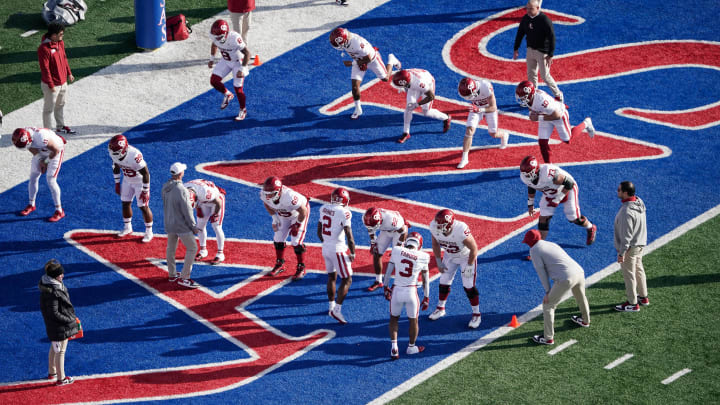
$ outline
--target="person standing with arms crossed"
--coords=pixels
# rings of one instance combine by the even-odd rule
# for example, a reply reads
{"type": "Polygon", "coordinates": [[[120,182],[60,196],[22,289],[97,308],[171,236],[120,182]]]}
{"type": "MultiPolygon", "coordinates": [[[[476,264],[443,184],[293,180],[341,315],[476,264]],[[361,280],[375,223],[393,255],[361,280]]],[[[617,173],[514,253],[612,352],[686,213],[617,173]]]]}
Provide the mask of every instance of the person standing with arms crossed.
{"type": "Polygon", "coordinates": [[[550,70],[555,49],[555,36],[552,22],[549,17],[540,11],[541,0],[529,0],[526,5],[527,14],[521,19],[516,36],[514,46],[513,61],[518,58],[518,50],[521,44],[523,37],[526,36],[527,50],[526,59],[528,80],[536,87],[538,83],[538,66],[543,81],[548,85],[556,100],[563,102],[563,95],[558,88],[554,80],[550,74],[550,70]]]}
{"type": "Polygon", "coordinates": [[[643,249],[647,244],[646,208],[643,201],[635,195],[635,185],[629,181],[622,181],[618,187],[617,195],[623,204],[615,217],[614,226],[614,244],[617,251],[617,262],[620,263],[626,289],[627,301],[614,307],[615,310],[623,312],[639,312],[639,305],[648,306],[649,302],[646,277],[642,261],[643,249]]]}
{"type": "Polygon", "coordinates": [[[53,113],[56,123],[56,132],[60,134],[75,134],[76,132],[66,125],[64,119],[64,108],[67,98],[68,80],[72,83],[75,79],[71,72],[66,56],[63,38],[65,26],[57,22],[53,22],[48,25],[48,32],[43,35],[41,43],[37,51],[41,75],[41,86],[44,98],[43,115],[43,127],[52,129],[52,117],[53,113]]]}

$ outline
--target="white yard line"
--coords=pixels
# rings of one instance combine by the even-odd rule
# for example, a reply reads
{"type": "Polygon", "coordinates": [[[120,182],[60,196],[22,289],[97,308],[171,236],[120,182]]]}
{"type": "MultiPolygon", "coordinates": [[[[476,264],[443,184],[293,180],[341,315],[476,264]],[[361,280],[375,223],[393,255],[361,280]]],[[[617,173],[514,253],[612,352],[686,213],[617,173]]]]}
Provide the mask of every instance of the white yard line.
{"type": "Polygon", "coordinates": [[[554,349],[549,351],[547,354],[551,356],[556,354],[571,346],[576,343],[578,342],[574,339],[570,339],[570,340],[560,345],[559,345],[554,349]]]}
{"type": "Polygon", "coordinates": [[[609,370],[621,364],[635,355],[632,354],[626,354],[624,355],[605,366],[604,369],[609,370]]]}
{"type": "MultiPolygon", "coordinates": [[[[215,17],[192,26],[193,32],[187,40],[168,43],[156,51],[135,53],[92,75],[70,84],[68,101],[65,108],[66,124],[78,131],[78,135],[69,136],[64,159],[69,160],[106,141],[112,136],[134,127],[190,99],[211,89],[209,82],[210,71],[207,66],[210,48],[209,29],[215,17]]],[[[248,40],[251,53],[259,55],[261,60],[265,63],[387,2],[389,0],[370,0],[356,1],[347,7],[338,6],[332,1],[273,0],[257,7],[254,12],[248,40]]],[[[4,116],[0,148],[3,158],[0,162],[0,194],[28,179],[30,154],[13,146],[9,135],[15,128],[30,126],[42,127],[42,100],[39,100],[4,116]]],[[[72,35],[65,38],[72,69],[72,35]]],[[[327,53],[338,53],[327,43],[327,53]]],[[[40,74],[38,70],[38,95],[40,91],[40,74]]],[[[224,12],[220,16],[229,16],[224,12]]]]}
{"type": "Polygon", "coordinates": [[[682,370],[675,373],[662,381],[662,384],[667,385],[673,382],[679,378],[691,372],[693,370],[687,368],[682,370]]]}

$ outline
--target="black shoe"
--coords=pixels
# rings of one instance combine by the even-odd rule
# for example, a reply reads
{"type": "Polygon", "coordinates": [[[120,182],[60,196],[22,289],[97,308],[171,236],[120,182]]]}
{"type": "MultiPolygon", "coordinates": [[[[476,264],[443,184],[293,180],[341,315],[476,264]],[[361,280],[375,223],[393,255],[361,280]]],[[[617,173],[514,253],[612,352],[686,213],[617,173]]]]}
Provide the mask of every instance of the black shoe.
{"type": "Polygon", "coordinates": [[[271,272],[267,275],[272,276],[276,276],[285,271],[284,264],[284,259],[277,259],[277,260],[271,272]]]}
{"type": "Polygon", "coordinates": [[[306,274],[305,267],[304,263],[298,263],[296,273],[295,273],[292,278],[294,282],[295,281],[302,279],[305,275],[306,274]]]}

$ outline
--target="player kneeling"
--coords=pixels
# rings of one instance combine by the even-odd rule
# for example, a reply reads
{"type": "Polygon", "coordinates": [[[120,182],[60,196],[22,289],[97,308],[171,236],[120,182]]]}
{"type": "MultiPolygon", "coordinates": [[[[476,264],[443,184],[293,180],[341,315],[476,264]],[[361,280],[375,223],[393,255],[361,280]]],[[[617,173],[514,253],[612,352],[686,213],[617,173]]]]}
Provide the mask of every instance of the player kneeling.
{"type": "Polygon", "coordinates": [[[390,311],[389,332],[391,340],[391,359],[396,360],[400,357],[397,343],[398,325],[399,318],[404,307],[409,320],[409,343],[406,353],[410,355],[420,353],[426,348],[415,345],[419,330],[418,321],[419,309],[426,310],[429,306],[429,281],[428,268],[430,256],[422,250],[422,236],[416,232],[410,232],[404,246],[397,246],[393,248],[385,274],[383,283],[385,287],[385,298],[390,301],[390,311]],[[422,275],[424,298],[420,303],[417,291],[418,273],[422,275]],[[392,287],[388,287],[392,271],[395,270],[395,281],[392,287]]]}

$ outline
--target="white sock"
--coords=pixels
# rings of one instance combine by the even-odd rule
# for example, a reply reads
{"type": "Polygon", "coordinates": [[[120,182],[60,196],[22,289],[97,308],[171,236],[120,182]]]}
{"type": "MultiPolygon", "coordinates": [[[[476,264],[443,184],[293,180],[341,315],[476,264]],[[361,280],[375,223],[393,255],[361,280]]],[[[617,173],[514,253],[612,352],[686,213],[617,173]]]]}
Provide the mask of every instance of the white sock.
{"type": "Polygon", "coordinates": [[[376,282],[381,283],[382,283],[383,279],[383,277],[381,273],[380,275],[376,275],[376,282]]]}

